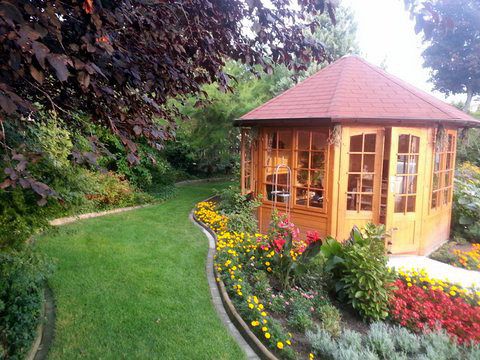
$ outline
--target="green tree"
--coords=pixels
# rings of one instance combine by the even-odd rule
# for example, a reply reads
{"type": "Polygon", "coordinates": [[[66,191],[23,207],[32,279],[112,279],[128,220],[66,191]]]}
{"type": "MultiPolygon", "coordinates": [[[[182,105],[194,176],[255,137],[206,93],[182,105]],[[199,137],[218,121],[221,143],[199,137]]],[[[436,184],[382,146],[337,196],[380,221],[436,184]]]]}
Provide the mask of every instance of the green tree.
{"type": "Polygon", "coordinates": [[[454,94],[468,94],[462,110],[469,111],[473,96],[480,94],[480,2],[476,0],[461,0],[457,1],[443,0],[432,0],[424,2],[420,5],[415,0],[406,0],[416,20],[416,31],[423,33],[427,47],[423,53],[424,66],[431,69],[431,79],[435,89],[447,95],[454,94]]]}
{"type": "MultiPolygon", "coordinates": [[[[167,154],[173,165],[185,171],[195,173],[199,175],[230,171],[238,158],[239,146],[239,129],[232,127],[232,121],[291,87],[297,82],[311,75],[325,66],[328,62],[310,62],[308,69],[298,72],[291,71],[284,65],[274,66],[271,74],[256,75],[245,66],[237,62],[230,61],[223,71],[235,79],[233,83],[233,92],[221,92],[215,84],[207,85],[203,87],[209,102],[206,106],[197,107],[197,98],[192,96],[181,111],[192,120],[180,124],[176,141],[167,144],[167,154]]],[[[358,53],[358,45],[356,39],[356,25],[352,11],[348,8],[339,6],[336,11],[336,22],[334,26],[327,14],[318,15],[315,19],[321,26],[313,33],[307,32],[306,37],[322,43],[331,61],[348,54],[358,53]]]]}

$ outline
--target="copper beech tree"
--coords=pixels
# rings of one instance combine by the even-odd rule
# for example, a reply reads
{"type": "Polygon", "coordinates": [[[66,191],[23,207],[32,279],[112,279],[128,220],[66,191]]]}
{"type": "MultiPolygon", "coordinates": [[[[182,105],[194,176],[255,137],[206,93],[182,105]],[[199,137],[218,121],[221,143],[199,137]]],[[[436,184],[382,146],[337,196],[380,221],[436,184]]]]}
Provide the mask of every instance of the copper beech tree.
{"type": "Polygon", "coordinates": [[[305,29],[315,30],[318,25],[313,15],[328,11],[333,21],[334,11],[333,0],[298,0],[296,4],[288,0],[126,0],[0,0],[0,135],[4,150],[9,156],[11,166],[6,169],[2,188],[19,185],[31,188],[45,199],[49,189],[28,176],[28,156],[8,147],[8,141],[3,130],[5,122],[17,119],[16,126],[22,126],[26,119],[35,121],[34,101],[61,114],[70,126],[75,126],[72,113],[79,110],[90,115],[93,121],[107,126],[114,134],[118,135],[129,152],[129,162],[136,163],[136,142],[139,137],[146,138],[152,146],[161,147],[163,141],[171,136],[176,109],[166,104],[168,99],[201,92],[202,84],[217,82],[221,88],[229,90],[229,77],[222,72],[226,59],[235,59],[249,65],[260,64],[267,73],[274,64],[283,63],[293,70],[303,69],[310,60],[324,61],[327,57],[321,44],[313,42],[306,34],[305,29]]]}

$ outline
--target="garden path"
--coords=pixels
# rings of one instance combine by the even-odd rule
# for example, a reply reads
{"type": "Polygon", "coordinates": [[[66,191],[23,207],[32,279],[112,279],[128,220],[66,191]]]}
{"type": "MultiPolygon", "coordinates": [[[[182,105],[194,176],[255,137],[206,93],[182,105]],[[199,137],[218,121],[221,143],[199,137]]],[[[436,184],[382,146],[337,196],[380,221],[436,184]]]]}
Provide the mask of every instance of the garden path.
{"type": "Polygon", "coordinates": [[[415,269],[417,270],[424,269],[431,278],[439,279],[461,284],[464,287],[475,287],[480,289],[480,272],[478,271],[468,270],[460,268],[431,259],[424,256],[404,255],[400,255],[396,256],[390,256],[388,264],[392,268],[409,270],[410,269],[415,269]]]}

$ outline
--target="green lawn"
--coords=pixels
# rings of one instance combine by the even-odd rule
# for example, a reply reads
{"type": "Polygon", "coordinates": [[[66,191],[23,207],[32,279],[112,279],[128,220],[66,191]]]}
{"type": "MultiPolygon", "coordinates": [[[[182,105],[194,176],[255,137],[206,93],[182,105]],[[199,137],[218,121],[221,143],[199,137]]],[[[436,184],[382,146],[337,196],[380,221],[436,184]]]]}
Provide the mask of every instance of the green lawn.
{"type": "Polygon", "coordinates": [[[188,215],[194,204],[210,195],[213,189],[225,184],[198,184],[180,187],[176,197],[162,204],[124,213],[86,220],[52,230],[38,238],[38,245],[41,251],[55,259],[57,268],[50,282],[54,291],[57,308],[56,332],[54,343],[49,355],[49,359],[69,359],[80,358],[103,359],[237,359],[244,358],[243,353],[218,318],[210,300],[210,294],[205,272],[205,264],[208,245],[205,236],[188,220],[188,215]]]}

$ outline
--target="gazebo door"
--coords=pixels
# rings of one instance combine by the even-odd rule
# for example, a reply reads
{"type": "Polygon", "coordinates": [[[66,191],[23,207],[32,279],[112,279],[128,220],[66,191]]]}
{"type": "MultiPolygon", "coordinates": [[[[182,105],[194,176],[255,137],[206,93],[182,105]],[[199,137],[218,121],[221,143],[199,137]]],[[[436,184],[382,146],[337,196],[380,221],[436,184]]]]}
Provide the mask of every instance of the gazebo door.
{"type": "Polygon", "coordinates": [[[406,128],[397,128],[393,127],[391,133],[389,176],[386,227],[391,233],[392,253],[404,253],[417,252],[419,245],[424,177],[424,167],[427,139],[427,134],[424,129],[406,128]]]}
{"type": "Polygon", "coordinates": [[[384,128],[351,128],[345,127],[342,132],[343,140],[341,158],[339,209],[337,238],[342,239],[346,238],[354,225],[361,227],[369,222],[379,223],[381,184],[382,160],[383,156],[384,128]]]}

